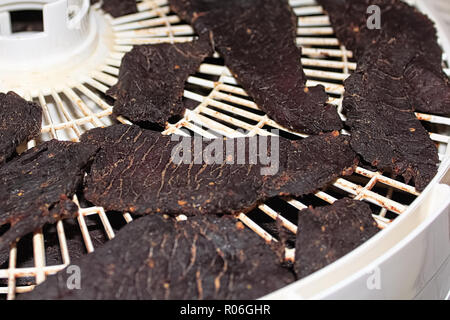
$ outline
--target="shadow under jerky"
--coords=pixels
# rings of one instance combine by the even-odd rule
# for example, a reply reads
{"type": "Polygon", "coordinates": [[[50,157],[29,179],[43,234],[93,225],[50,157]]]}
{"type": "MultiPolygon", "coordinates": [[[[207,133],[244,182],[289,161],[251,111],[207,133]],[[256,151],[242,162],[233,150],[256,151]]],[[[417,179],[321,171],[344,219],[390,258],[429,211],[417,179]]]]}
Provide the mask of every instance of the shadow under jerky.
{"type": "Polygon", "coordinates": [[[98,148],[93,145],[52,140],[25,152],[0,168],[0,226],[7,224],[11,225],[10,229],[0,237],[0,251],[4,250],[17,239],[39,228],[48,223],[53,223],[61,219],[75,216],[77,212],[77,206],[70,199],[81,185],[85,170],[92,159],[98,148]]]}
{"type": "Polygon", "coordinates": [[[342,129],[342,123],[335,107],[327,103],[328,97],[323,86],[306,87],[306,78],[301,63],[301,50],[296,44],[297,18],[286,0],[230,0],[226,1],[218,0],[213,1],[193,0],[169,0],[171,8],[183,19],[190,23],[198,34],[212,37],[215,48],[224,59],[226,65],[245,90],[253,99],[260,109],[266,112],[268,116],[279,124],[289,129],[310,134],[317,134],[321,132],[328,132],[342,129]]]}
{"type": "MultiPolygon", "coordinates": [[[[85,182],[84,191],[85,198],[94,204],[109,210],[139,214],[157,213],[194,215],[198,214],[233,213],[250,210],[266,199],[281,195],[291,195],[298,196],[314,192],[340,176],[351,174],[357,162],[357,156],[350,148],[348,138],[335,133],[325,134],[298,141],[292,141],[281,138],[275,139],[279,145],[279,160],[278,171],[273,175],[263,175],[261,170],[268,167],[260,162],[239,164],[229,160],[237,159],[242,147],[248,160],[250,151],[249,138],[235,139],[227,139],[223,145],[231,142],[238,147],[230,154],[225,157],[227,163],[175,163],[172,158],[173,152],[179,146],[179,142],[168,136],[164,136],[157,132],[141,129],[136,126],[116,125],[103,129],[92,129],[81,137],[82,142],[94,143],[101,147],[95,159],[85,182]]],[[[198,150],[192,145],[192,160],[203,156],[204,144],[198,150]]],[[[264,152],[258,151],[258,155],[269,154],[273,137],[269,139],[264,152]]]]}
{"type": "Polygon", "coordinates": [[[191,217],[187,221],[179,222],[156,215],[141,218],[124,227],[115,238],[94,252],[72,262],[81,269],[80,290],[70,290],[67,285],[70,275],[65,270],[50,278],[31,293],[22,295],[18,299],[177,299],[181,300],[188,299],[208,300],[213,299],[255,299],[280,288],[294,281],[295,277],[291,271],[282,267],[276,254],[263,240],[232,217],[202,216],[191,217]],[[270,275],[270,277],[261,277],[261,275],[270,275]]]}

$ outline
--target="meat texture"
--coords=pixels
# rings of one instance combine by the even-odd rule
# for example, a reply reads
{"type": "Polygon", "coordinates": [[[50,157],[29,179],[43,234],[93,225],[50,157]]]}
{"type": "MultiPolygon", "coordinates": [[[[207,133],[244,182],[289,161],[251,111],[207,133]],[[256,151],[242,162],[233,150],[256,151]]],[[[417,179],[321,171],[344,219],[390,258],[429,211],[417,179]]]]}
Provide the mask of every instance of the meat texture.
{"type": "MultiPolygon", "coordinates": [[[[77,218],[64,220],[64,232],[69,253],[70,253],[70,259],[75,259],[87,254],[86,247],[77,218]]],[[[49,224],[43,228],[45,252],[45,262],[47,266],[53,266],[63,264],[61,246],[59,239],[58,229],[56,224],[49,224]]],[[[16,263],[17,268],[35,268],[34,248],[32,244],[33,234],[28,234],[19,241],[16,245],[17,250],[16,263]]],[[[89,235],[94,248],[101,247],[108,239],[104,227],[97,215],[85,216],[86,227],[89,229],[89,235]]],[[[16,287],[27,286],[36,284],[35,277],[31,275],[29,276],[21,276],[16,278],[16,287]]],[[[8,269],[9,263],[8,263],[10,248],[0,252],[0,269],[8,269]]],[[[0,281],[0,286],[8,286],[8,279],[2,278],[0,281]]],[[[115,215],[111,213],[108,217],[111,223],[111,218],[116,217],[123,220],[123,216],[115,215]]],[[[114,232],[117,231],[113,223],[114,232]]]]}
{"type": "Polygon", "coordinates": [[[84,192],[86,199],[96,205],[115,211],[127,211],[137,214],[161,213],[194,215],[200,213],[208,214],[219,213],[235,213],[252,209],[257,204],[269,198],[281,195],[293,195],[298,196],[310,193],[324,186],[343,174],[351,174],[357,162],[357,157],[350,147],[347,138],[336,133],[325,134],[298,141],[268,139],[267,147],[263,142],[257,150],[252,148],[253,143],[249,138],[205,141],[183,140],[178,137],[170,137],[134,126],[116,125],[105,129],[93,129],[82,136],[82,142],[95,143],[102,148],[95,159],[85,183],[84,192]],[[177,154],[188,154],[189,158],[183,158],[183,163],[176,159],[177,154]],[[258,156],[250,158],[249,154],[258,156]]]}
{"type": "Polygon", "coordinates": [[[32,102],[28,102],[13,92],[10,92],[6,94],[0,92],[0,165],[1,165],[14,154],[16,149],[19,145],[36,137],[40,132],[42,120],[42,110],[40,106],[32,102]]]}
{"type": "Polygon", "coordinates": [[[81,281],[79,290],[70,290],[67,286],[69,274],[63,271],[51,277],[32,292],[18,297],[24,299],[118,299],[122,300],[135,299],[207,300],[214,299],[255,299],[282,287],[295,280],[291,271],[282,267],[275,252],[250,230],[243,228],[241,223],[230,217],[220,218],[214,215],[193,217],[183,222],[176,222],[158,215],[142,217],[122,229],[115,238],[94,252],[73,262],[81,268],[81,281]]]}
{"type": "Polygon", "coordinates": [[[171,117],[184,115],[186,107],[182,99],[185,83],[190,75],[195,73],[204,59],[213,53],[209,40],[205,38],[186,43],[146,45],[135,46],[122,60],[118,83],[109,89],[107,94],[116,99],[113,112],[117,115],[123,116],[135,123],[152,123],[164,127],[171,117]]]}
{"type": "Polygon", "coordinates": [[[259,107],[278,123],[292,130],[315,134],[342,129],[342,123],[335,107],[327,104],[328,97],[323,86],[306,87],[306,77],[301,64],[301,49],[297,47],[296,42],[297,18],[286,0],[231,0],[227,1],[215,0],[169,0],[171,8],[183,19],[189,22],[199,35],[209,35],[213,39],[215,48],[221,55],[234,76],[259,107]]]}
{"type": "Polygon", "coordinates": [[[90,0],[91,4],[94,4],[100,1],[102,1],[101,9],[115,18],[126,15],[136,13],[138,12],[137,4],[136,0],[90,0]]]}
{"type": "Polygon", "coordinates": [[[10,229],[0,237],[0,252],[6,248],[17,239],[39,228],[48,223],[53,223],[64,218],[73,217],[77,212],[77,207],[70,199],[81,185],[85,170],[98,148],[93,145],[52,140],[29,150],[0,168],[0,226],[10,223],[10,229]]]}
{"type": "Polygon", "coordinates": [[[338,37],[346,46],[354,51],[358,60],[368,54],[375,52],[380,60],[384,59],[388,61],[379,61],[375,68],[380,68],[380,64],[387,62],[386,66],[395,65],[396,76],[404,78],[408,94],[411,100],[412,107],[415,111],[444,115],[450,115],[450,87],[449,80],[442,69],[442,51],[437,40],[437,33],[433,23],[429,18],[414,8],[402,1],[396,0],[342,0],[338,1],[332,0],[319,0],[330,16],[331,21],[338,37]],[[367,23],[368,16],[367,8],[373,4],[380,7],[381,29],[369,29],[367,23]]]}
{"type": "Polygon", "coordinates": [[[403,175],[407,183],[413,178],[417,190],[422,191],[436,174],[439,160],[436,147],[413,112],[418,111],[444,115],[450,114],[450,86],[448,77],[442,71],[442,52],[437,43],[436,31],[432,22],[425,16],[402,1],[390,0],[366,0],[344,1],[319,0],[329,14],[338,38],[355,53],[358,64],[357,70],[345,82],[346,91],[343,103],[343,108],[348,117],[347,123],[350,127],[352,136],[351,145],[366,161],[383,170],[392,170],[394,175],[403,175]],[[368,29],[366,10],[371,5],[377,5],[381,10],[381,29],[368,29]]]}
{"type": "Polygon", "coordinates": [[[333,205],[322,207],[304,209],[299,212],[298,229],[295,250],[295,261],[294,268],[298,278],[302,278],[324,267],[340,258],[356,248],[376,234],[379,230],[376,222],[373,218],[371,209],[366,203],[345,198],[335,202],[333,205]]]}

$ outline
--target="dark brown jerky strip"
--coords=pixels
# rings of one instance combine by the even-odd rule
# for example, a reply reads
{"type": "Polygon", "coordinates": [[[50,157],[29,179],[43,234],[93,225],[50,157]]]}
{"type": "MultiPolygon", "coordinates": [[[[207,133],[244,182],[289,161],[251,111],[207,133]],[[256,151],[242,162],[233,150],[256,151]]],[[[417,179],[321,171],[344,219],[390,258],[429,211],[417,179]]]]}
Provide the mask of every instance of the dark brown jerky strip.
{"type": "Polygon", "coordinates": [[[395,68],[396,77],[404,77],[405,85],[413,110],[421,112],[443,115],[450,115],[450,85],[449,80],[442,69],[442,50],[438,44],[436,30],[432,21],[416,9],[401,1],[395,0],[344,0],[340,1],[328,0],[319,0],[329,14],[333,26],[340,41],[355,52],[358,63],[363,59],[369,62],[383,64],[385,60],[389,66],[395,68]],[[367,8],[372,5],[377,5],[381,10],[381,29],[368,29],[367,24],[367,8]],[[363,56],[372,55],[370,59],[363,56]]]}
{"type": "Polygon", "coordinates": [[[450,115],[450,84],[448,76],[444,72],[441,67],[434,66],[429,62],[427,57],[422,56],[414,59],[414,61],[407,66],[404,75],[407,85],[408,93],[411,99],[411,102],[415,110],[435,114],[446,115],[450,115]]]}
{"type": "MultiPolygon", "coordinates": [[[[102,4],[101,8],[107,13],[108,13],[113,17],[119,17],[125,15],[136,13],[138,12],[137,4],[137,0],[101,0],[102,4]]],[[[100,1],[98,0],[91,0],[91,4],[95,4],[96,3],[100,1]]]]}
{"type": "Polygon", "coordinates": [[[201,216],[192,217],[183,222],[175,222],[157,215],[142,218],[123,228],[116,237],[94,252],[77,260],[73,263],[80,267],[83,276],[81,290],[69,290],[66,285],[69,274],[63,271],[51,277],[32,292],[19,297],[25,299],[117,299],[126,300],[131,299],[148,300],[152,299],[199,300],[222,299],[253,299],[261,297],[294,281],[294,276],[291,271],[282,267],[275,253],[255,234],[231,217],[201,216]]]}
{"type": "Polygon", "coordinates": [[[416,110],[442,114],[450,113],[450,88],[447,77],[443,74],[441,66],[441,50],[437,45],[435,29],[431,21],[411,7],[399,1],[387,0],[379,0],[372,2],[381,8],[382,26],[381,30],[371,30],[367,28],[366,12],[369,2],[365,0],[347,1],[334,1],[320,0],[331,16],[332,22],[341,41],[355,50],[359,68],[345,82],[345,93],[343,106],[348,118],[347,123],[351,129],[352,138],[351,145],[365,160],[380,169],[393,171],[394,175],[403,175],[407,183],[413,178],[418,191],[422,191],[436,174],[439,160],[436,147],[414,114],[416,110]],[[411,26],[420,25],[420,28],[411,26]]]}
{"type": "Polygon", "coordinates": [[[10,223],[10,229],[0,237],[0,251],[21,237],[48,223],[53,223],[57,220],[74,216],[77,211],[77,207],[69,198],[73,196],[80,186],[84,175],[86,166],[93,157],[98,148],[92,145],[52,140],[29,150],[0,168],[0,226],[10,223]]]}
{"type": "Polygon", "coordinates": [[[354,249],[375,235],[379,231],[377,224],[373,218],[370,207],[365,203],[345,198],[335,202],[333,205],[322,207],[305,209],[299,212],[297,239],[295,249],[295,263],[294,268],[298,278],[302,278],[324,267],[340,258],[354,249]]]}
{"type": "Polygon", "coordinates": [[[347,123],[351,129],[351,145],[366,161],[383,170],[391,169],[394,175],[403,175],[407,183],[414,178],[415,185],[418,190],[423,190],[436,174],[439,160],[436,147],[429,137],[428,133],[410,108],[411,106],[403,80],[392,76],[378,69],[371,69],[365,70],[361,67],[345,82],[346,92],[343,105],[348,118],[347,123]]]}
{"type": "Polygon", "coordinates": [[[123,58],[119,76],[119,82],[106,93],[116,99],[114,106],[114,113],[125,117],[135,123],[155,123],[163,127],[172,116],[183,116],[186,108],[182,100],[185,83],[190,75],[195,73],[205,58],[212,55],[213,51],[208,39],[202,39],[187,43],[145,45],[136,46],[123,58]]]}
{"type": "Polygon", "coordinates": [[[293,195],[298,196],[310,193],[324,186],[342,174],[351,174],[357,161],[356,154],[352,151],[346,138],[337,134],[326,134],[309,138],[299,141],[290,141],[280,137],[279,148],[272,149],[279,152],[279,157],[270,151],[275,140],[269,139],[268,148],[250,152],[250,142],[248,138],[243,139],[213,140],[224,145],[217,147],[220,163],[206,164],[202,157],[202,151],[209,152],[213,142],[200,142],[200,150],[190,141],[171,141],[175,137],[170,137],[134,126],[117,125],[104,129],[93,129],[82,136],[82,141],[97,144],[102,147],[95,160],[85,183],[84,194],[87,200],[108,210],[132,212],[138,214],[158,213],[196,215],[194,214],[234,213],[249,210],[265,199],[280,195],[293,195]],[[272,172],[262,172],[261,170],[270,166],[263,164],[260,157],[250,165],[250,154],[262,155],[266,152],[272,160],[272,172]],[[177,164],[171,160],[172,154],[186,154],[190,153],[185,163],[177,164]],[[227,144],[233,145],[235,149],[230,152],[227,144]],[[225,161],[233,160],[234,164],[227,164],[225,161]],[[240,153],[246,154],[244,159],[240,153]]]}
{"type": "Polygon", "coordinates": [[[392,39],[399,39],[406,44],[414,44],[415,50],[423,54],[429,54],[434,63],[441,64],[442,58],[442,51],[437,42],[437,36],[433,21],[413,7],[402,1],[396,0],[318,0],[318,3],[322,5],[329,16],[335,32],[337,36],[346,47],[355,52],[357,59],[366,52],[368,47],[372,44],[386,42],[392,39]],[[377,5],[380,9],[380,29],[374,28],[369,28],[370,22],[368,17],[372,14],[367,13],[369,6],[377,5]]]}
{"type": "Polygon", "coordinates": [[[235,77],[259,107],[278,123],[290,129],[312,134],[342,129],[342,124],[335,107],[327,104],[328,97],[322,86],[306,88],[306,78],[301,65],[301,49],[296,46],[296,36],[297,18],[286,0],[231,0],[227,1],[179,0],[169,0],[171,7],[179,16],[192,24],[198,34],[211,34],[216,48],[235,77]]]}
{"type": "Polygon", "coordinates": [[[13,155],[16,149],[19,145],[36,137],[40,132],[42,120],[42,111],[41,107],[34,103],[28,102],[13,92],[9,92],[8,94],[0,93],[0,165],[13,155]]]}

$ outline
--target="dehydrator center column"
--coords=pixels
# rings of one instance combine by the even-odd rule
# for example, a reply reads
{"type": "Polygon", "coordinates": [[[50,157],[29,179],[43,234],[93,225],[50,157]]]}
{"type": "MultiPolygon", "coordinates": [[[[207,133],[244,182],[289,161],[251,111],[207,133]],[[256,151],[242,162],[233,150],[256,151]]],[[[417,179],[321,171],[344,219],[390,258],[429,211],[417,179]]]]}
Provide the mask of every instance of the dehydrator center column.
{"type": "Polygon", "coordinates": [[[23,70],[32,71],[45,69],[61,63],[68,62],[80,61],[92,53],[96,45],[97,31],[95,20],[91,18],[89,0],[53,0],[27,1],[7,0],[0,3],[0,68],[4,70],[23,70]],[[44,32],[12,33],[11,12],[16,11],[26,11],[29,10],[42,10],[44,32]]]}
{"type": "Polygon", "coordinates": [[[109,21],[96,11],[91,9],[89,0],[2,0],[0,4],[0,78],[0,92],[12,90],[24,96],[36,97],[40,94],[47,95],[53,90],[58,91],[58,85],[72,87],[81,82],[103,63],[110,53],[113,38],[109,21]],[[30,12],[38,13],[41,17],[42,28],[38,31],[30,31],[24,27],[18,32],[13,29],[16,15],[30,12]]]}

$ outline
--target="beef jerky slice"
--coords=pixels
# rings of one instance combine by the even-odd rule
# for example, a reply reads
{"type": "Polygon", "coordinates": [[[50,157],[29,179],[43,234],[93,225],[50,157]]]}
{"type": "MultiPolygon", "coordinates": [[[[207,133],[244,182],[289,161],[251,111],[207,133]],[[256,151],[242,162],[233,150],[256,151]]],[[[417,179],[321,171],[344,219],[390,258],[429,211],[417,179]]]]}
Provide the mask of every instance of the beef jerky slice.
{"type": "Polygon", "coordinates": [[[77,207],[69,198],[73,196],[81,184],[85,172],[84,169],[95,153],[98,148],[92,145],[52,140],[29,150],[0,168],[0,226],[10,223],[10,229],[0,237],[0,251],[17,239],[48,223],[53,223],[60,219],[74,216],[77,211],[77,207]]]}
{"type": "MultiPolygon", "coordinates": [[[[437,34],[433,22],[426,16],[413,7],[402,1],[396,0],[317,0],[324,8],[329,16],[335,32],[337,36],[345,46],[355,52],[357,58],[364,54],[372,44],[380,43],[395,39],[401,40],[405,44],[409,43],[414,45],[414,50],[422,54],[429,54],[431,60],[439,65],[442,63],[442,51],[437,42],[437,34]],[[381,23],[380,29],[368,27],[371,25],[367,11],[368,7],[374,5],[380,7],[381,23]]],[[[408,48],[404,53],[408,53],[412,48],[408,48]]]]}
{"type": "Polygon", "coordinates": [[[344,0],[340,1],[328,0],[319,0],[329,14],[333,26],[339,39],[349,48],[354,50],[358,61],[366,55],[376,53],[377,56],[364,60],[381,64],[386,60],[386,64],[394,68],[397,77],[404,77],[404,84],[411,103],[411,107],[416,111],[442,115],[450,115],[450,85],[449,80],[442,69],[442,50],[438,44],[436,30],[432,21],[414,8],[402,1],[396,0],[344,0]],[[369,29],[367,25],[367,8],[371,5],[377,5],[381,10],[381,29],[369,29]]]}
{"type": "Polygon", "coordinates": [[[328,97],[323,86],[306,87],[306,78],[301,63],[301,49],[297,47],[296,42],[297,18],[286,0],[231,0],[227,1],[217,0],[213,1],[197,0],[169,0],[171,8],[182,18],[191,23],[197,33],[202,34],[210,33],[217,50],[225,60],[225,64],[231,71],[235,77],[259,107],[278,123],[290,129],[312,134],[342,129],[342,124],[335,107],[327,104],[328,97]]]}
{"type": "Polygon", "coordinates": [[[255,234],[230,217],[219,218],[215,216],[196,216],[182,222],[175,222],[157,215],[143,217],[124,227],[113,240],[107,242],[104,246],[73,263],[80,267],[83,277],[81,290],[70,290],[66,286],[68,274],[64,271],[54,276],[50,276],[48,280],[29,294],[20,297],[24,299],[118,299],[122,300],[135,299],[205,300],[216,299],[255,299],[280,288],[295,280],[291,271],[282,267],[275,253],[255,234]]]}
{"type": "Polygon", "coordinates": [[[370,207],[365,203],[345,198],[335,202],[333,205],[323,207],[303,209],[299,212],[298,229],[295,250],[295,261],[294,268],[298,278],[302,278],[318,270],[335,261],[365,242],[379,231],[377,224],[373,218],[370,207]]]}
{"type": "Polygon", "coordinates": [[[108,210],[119,211],[128,211],[138,214],[160,213],[193,215],[200,213],[233,213],[251,209],[257,204],[269,198],[281,195],[293,195],[298,196],[310,193],[324,186],[342,174],[351,174],[357,161],[356,154],[352,151],[346,138],[337,134],[325,134],[308,138],[300,141],[291,141],[281,138],[277,149],[275,139],[269,139],[267,149],[259,148],[250,152],[250,138],[206,141],[200,141],[200,151],[194,139],[186,141],[179,137],[163,136],[156,132],[141,129],[136,126],[116,125],[107,128],[90,130],[82,136],[82,141],[97,144],[102,147],[94,161],[84,187],[84,194],[87,200],[108,210]],[[267,152],[272,160],[272,166],[264,164],[259,156],[267,152]],[[217,162],[208,164],[205,160],[210,153],[215,160],[214,155],[219,154],[217,162]],[[178,154],[190,154],[181,165],[176,159],[178,154]],[[250,164],[249,154],[258,154],[258,158],[250,164]],[[210,151],[218,144],[217,152],[210,151]],[[232,149],[226,145],[234,145],[232,149]]]}
{"type": "Polygon", "coordinates": [[[136,46],[123,58],[118,83],[106,93],[116,99],[114,106],[114,113],[125,117],[134,123],[155,123],[163,127],[172,116],[183,116],[186,108],[182,100],[185,83],[190,75],[195,73],[204,59],[214,53],[208,40],[201,39],[188,43],[146,45],[136,46]]]}
{"type": "Polygon", "coordinates": [[[0,165],[13,155],[17,146],[34,138],[40,133],[42,118],[42,111],[41,107],[34,103],[28,102],[13,92],[9,92],[8,94],[0,93],[0,165]]]}
{"type": "MultiPolygon", "coordinates": [[[[137,1],[135,0],[102,0],[102,5],[101,7],[103,11],[110,14],[114,18],[130,14],[137,13],[138,11],[137,5],[137,1]]],[[[98,0],[91,0],[91,4],[95,4],[96,3],[100,1],[98,0]]]]}
{"type": "Polygon", "coordinates": [[[422,191],[436,174],[439,160],[436,147],[425,130],[415,116],[414,111],[423,111],[441,114],[450,112],[450,88],[447,77],[443,74],[441,66],[441,51],[437,44],[436,31],[431,21],[411,7],[399,1],[387,0],[379,0],[369,3],[379,5],[382,11],[382,27],[379,31],[367,29],[367,17],[364,13],[363,6],[367,9],[368,1],[363,0],[351,1],[333,1],[321,0],[330,15],[332,22],[341,41],[355,50],[358,63],[357,70],[346,80],[343,107],[348,119],[347,123],[351,129],[352,136],[351,145],[366,161],[383,170],[392,170],[395,175],[402,175],[408,183],[412,178],[418,190],[422,191]]]}
{"type": "Polygon", "coordinates": [[[391,76],[377,69],[367,71],[360,68],[345,82],[346,90],[344,105],[347,115],[347,123],[351,129],[351,145],[366,161],[383,170],[387,169],[392,170],[394,175],[402,175],[407,182],[413,179],[418,190],[423,190],[436,174],[439,160],[436,147],[429,137],[429,135],[411,109],[408,110],[410,103],[402,80],[391,76]]]}

